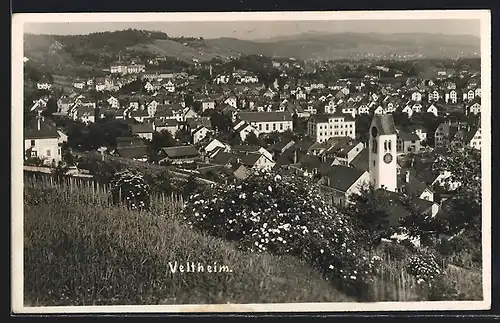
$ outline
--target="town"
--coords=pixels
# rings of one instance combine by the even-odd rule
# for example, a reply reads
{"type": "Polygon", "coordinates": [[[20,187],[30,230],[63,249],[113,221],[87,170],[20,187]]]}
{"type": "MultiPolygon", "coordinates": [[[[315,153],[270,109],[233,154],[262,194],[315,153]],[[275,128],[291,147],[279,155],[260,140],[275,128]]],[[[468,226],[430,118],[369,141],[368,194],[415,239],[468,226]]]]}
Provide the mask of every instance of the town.
{"type": "MultiPolygon", "coordinates": [[[[298,254],[316,269],[334,271],[343,284],[361,281],[359,258],[353,250],[358,247],[369,255],[384,242],[405,246],[399,255],[406,254],[404,264],[430,274],[421,251],[431,249],[456,261],[467,258],[467,267],[480,266],[481,230],[480,172],[481,136],[481,75],[480,58],[419,59],[374,59],[313,60],[240,54],[227,58],[183,61],[167,56],[120,50],[111,54],[100,51],[95,66],[78,75],[61,69],[53,73],[28,56],[24,57],[24,177],[36,182],[34,174],[45,173],[56,179],[62,177],[93,181],[101,185],[132,185],[129,208],[152,210],[144,197],[149,194],[162,203],[178,194],[185,203],[182,209],[169,210],[172,217],[183,215],[185,222],[212,235],[233,241],[250,241],[249,251],[298,254]],[[464,232],[471,233],[471,247],[456,257],[447,248],[452,238],[464,232]],[[330,237],[359,231],[355,239],[336,244],[322,237],[326,224],[337,230],[330,237]],[[261,211],[274,220],[277,228],[262,222],[261,211]],[[270,238],[275,232],[289,232],[294,238],[270,238]],[[236,224],[250,218],[256,229],[236,224]],[[140,178],[118,171],[141,170],[140,178]],[[142,178],[153,187],[152,191],[142,187],[142,178]],[[361,224],[346,225],[343,216],[361,224]],[[268,205],[258,211],[252,203],[268,205]],[[302,254],[303,247],[309,250],[307,256],[302,254]],[[131,177],[116,179],[116,174],[131,177]],[[320,230],[321,238],[312,238],[320,230]],[[272,183],[278,183],[278,194],[272,183]],[[313,186],[319,191],[306,191],[313,186]],[[434,166],[445,163],[444,169],[434,166]],[[286,213],[289,219],[278,218],[286,213]],[[462,157],[453,155],[466,151],[462,157]]],[[[77,200],[72,180],[61,194],[72,203],[77,200]]],[[[367,278],[380,257],[365,259],[367,278]]],[[[434,279],[412,272],[415,284],[434,279]]],[[[461,293],[450,292],[444,296],[424,296],[441,300],[461,293]]],[[[402,300],[400,294],[382,299],[402,300]]],[[[101,188],[88,195],[97,198],[101,188]]],[[[234,264],[223,264],[235,272],[234,264]]],[[[428,261],[438,267],[440,263],[432,259],[428,261]]]]}
{"type": "Polygon", "coordinates": [[[437,156],[451,146],[458,145],[481,149],[481,131],[479,118],[481,110],[481,87],[479,70],[435,70],[435,78],[406,77],[399,72],[376,66],[393,77],[378,78],[380,73],[366,74],[362,79],[341,79],[328,84],[318,81],[287,77],[286,69],[295,63],[291,60],[286,62],[272,61],[272,67],[284,70],[269,86],[264,85],[252,71],[240,70],[224,74],[214,74],[209,64],[210,82],[198,82],[198,75],[165,71],[150,71],[145,68],[151,61],[142,63],[130,62],[111,65],[105,77],[72,80],[72,86],[63,92],[53,90],[59,86],[43,78],[33,85],[40,95],[30,103],[29,111],[33,116],[25,131],[25,164],[46,164],[54,166],[64,162],[65,150],[83,153],[105,147],[105,154],[147,163],[153,163],[201,177],[222,173],[241,179],[256,171],[283,168],[316,176],[323,181],[333,174],[342,176],[328,185],[339,203],[345,203],[350,192],[370,174],[371,157],[369,127],[374,116],[390,115],[395,125],[391,130],[394,161],[391,165],[400,182],[390,185],[392,191],[399,191],[403,186],[418,187],[418,195],[432,202],[435,186],[446,174],[429,174],[428,165],[433,162],[431,156],[437,156]],[[82,133],[71,133],[73,128],[65,119],[81,125],[82,133]],[[104,134],[107,123],[122,130],[104,134]]]}

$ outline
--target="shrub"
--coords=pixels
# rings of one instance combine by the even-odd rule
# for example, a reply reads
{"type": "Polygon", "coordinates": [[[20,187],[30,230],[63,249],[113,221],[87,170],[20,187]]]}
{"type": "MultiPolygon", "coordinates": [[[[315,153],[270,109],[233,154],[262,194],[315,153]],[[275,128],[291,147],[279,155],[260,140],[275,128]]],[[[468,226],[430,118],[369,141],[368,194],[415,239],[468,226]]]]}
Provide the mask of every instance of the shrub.
{"type": "Polygon", "coordinates": [[[171,217],[161,217],[148,212],[138,212],[108,205],[97,205],[82,198],[90,191],[83,189],[74,194],[67,195],[64,186],[47,190],[45,186],[25,184],[24,233],[24,306],[136,305],[173,304],[194,304],[324,302],[354,301],[331,286],[327,285],[317,271],[292,257],[279,257],[266,254],[254,254],[242,252],[236,249],[233,244],[197,233],[171,217]],[[184,264],[187,260],[204,264],[218,263],[230,266],[233,272],[216,274],[206,273],[170,273],[169,262],[177,261],[184,264]],[[39,201],[33,206],[31,201],[39,201]]]}
{"type": "Polygon", "coordinates": [[[407,272],[416,278],[419,285],[424,283],[431,284],[442,276],[443,272],[435,256],[429,253],[430,254],[420,254],[414,255],[410,257],[407,266],[407,272]]]}
{"type": "Polygon", "coordinates": [[[319,197],[314,184],[302,178],[298,179],[284,175],[264,173],[254,175],[236,184],[216,186],[215,192],[207,191],[192,195],[184,210],[184,217],[190,225],[211,235],[238,242],[241,249],[257,252],[270,252],[274,254],[288,254],[299,257],[318,268],[330,279],[345,291],[356,296],[366,295],[376,269],[376,261],[368,259],[361,245],[354,239],[355,233],[349,218],[336,210],[319,197]]]}
{"type": "Polygon", "coordinates": [[[140,173],[133,173],[127,169],[125,171],[117,172],[111,181],[111,191],[114,203],[124,203],[128,208],[133,209],[142,210],[148,208],[150,203],[150,189],[148,184],[140,173]]]}

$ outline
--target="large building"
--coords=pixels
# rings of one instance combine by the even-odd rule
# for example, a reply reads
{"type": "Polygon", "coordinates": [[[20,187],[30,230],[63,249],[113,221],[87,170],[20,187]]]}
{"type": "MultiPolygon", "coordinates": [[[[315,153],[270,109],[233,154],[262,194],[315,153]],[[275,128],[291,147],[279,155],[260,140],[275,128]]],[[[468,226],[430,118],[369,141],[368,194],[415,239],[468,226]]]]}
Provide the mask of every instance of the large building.
{"type": "Polygon", "coordinates": [[[287,112],[238,112],[237,117],[240,121],[244,121],[251,125],[258,130],[259,134],[263,133],[282,132],[289,130],[289,131],[293,131],[293,119],[291,113],[287,112]]]}
{"type": "Polygon", "coordinates": [[[316,141],[320,143],[328,141],[330,138],[339,137],[349,137],[355,139],[356,134],[355,127],[355,119],[351,115],[340,113],[336,113],[332,114],[317,114],[310,117],[308,121],[307,131],[308,135],[316,141]]]}
{"type": "Polygon", "coordinates": [[[120,64],[112,65],[110,68],[110,73],[115,74],[136,74],[145,72],[145,65],[143,64],[137,64],[133,63],[129,65],[124,64],[120,64]]]}

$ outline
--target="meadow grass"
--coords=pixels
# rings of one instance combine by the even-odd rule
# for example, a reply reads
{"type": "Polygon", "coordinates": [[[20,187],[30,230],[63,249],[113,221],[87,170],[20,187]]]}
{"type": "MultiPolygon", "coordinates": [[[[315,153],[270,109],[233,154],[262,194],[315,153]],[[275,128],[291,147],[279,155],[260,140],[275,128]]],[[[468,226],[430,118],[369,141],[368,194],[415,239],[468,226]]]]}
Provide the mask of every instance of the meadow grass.
{"type": "MultiPolygon", "coordinates": [[[[296,258],[275,256],[263,253],[241,252],[235,244],[199,233],[186,226],[180,215],[184,200],[176,196],[152,195],[152,208],[146,212],[131,211],[124,207],[112,204],[107,186],[96,186],[91,182],[66,180],[57,182],[48,176],[38,178],[26,176],[24,187],[24,280],[25,306],[70,305],[182,304],[317,302],[335,302],[356,301],[336,289],[315,270],[296,258]],[[170,273],[169,261],[224,264],[231,268],[232,273],[170,273]]],[[[382,258],[381,266],[372,286],[370,299],[376,301],[427,301],[431,297],[406,270],[408,254],[394,257],[381,249],[373,252],[382,258]]],[[[453,298],[440,300],[479,300],[483,299],[481,270],[445,265],[444,283],[458,292],[453,298]]]]}
{"type": "MultiPolygon", "coordinates": [[[[173,203],[161,217],[154,211],[141,213],[110,204],[105,190],[97,191],[92,185],[72,190],[57,183],[26,181],[24,187],[25,204],[24,215],[24,306],[167,304],[277,303],[288,302],[332,302],[353,301],[325,281],[318,272],[295,258],[241,252],[233,244],[198,233],[184,226],[176,216],[180,205],[173,203]],[[215,263],[227,265],[232,273],[170,273],[169,263],[174,261],[210,264],[215,263]]],[[[172,204],[172,200],[164,199],[165,203],[172,204]]]]}

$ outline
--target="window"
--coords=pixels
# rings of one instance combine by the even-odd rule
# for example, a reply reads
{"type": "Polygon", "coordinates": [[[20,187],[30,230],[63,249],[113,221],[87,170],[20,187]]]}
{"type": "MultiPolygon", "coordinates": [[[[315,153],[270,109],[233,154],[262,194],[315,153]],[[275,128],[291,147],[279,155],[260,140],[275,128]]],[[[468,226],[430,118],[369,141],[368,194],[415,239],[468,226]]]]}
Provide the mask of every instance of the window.
{"type": "Polygon", "coordinates": [[[283,123],[280,123],[280,130],[283,130],[283,123]]]}
{"type": "Polygon", "coordinates": [[[258,127],[259,130],[262,130],[262,124],[259,124],[258,127]]]}
{"type": "Polygon", "coordinates": [[[338,135],[338,131],[334,131],[336,132],[333,134],[338,135]]]}
{"type": "Polygon", "coordinates": [[[269,124],[266,124],[266,131],[270,130],[269,129],[269,124]]]}
{"type": "Polygon", "coordinates": [[[374,167],[376,163],[374,159],[373,161],[373,165],[374,167]]]}
{"type": "Polygon", "coordinates": [[[31,140],[31,146],[35,146],[35,140],[31,140]]]}
{"type": "Polygon", "coordinates": [[[388,147],[388,142],[386,141],[384,141],[384,151],[387,151],[388,147]]]}
{"type": "Polygon", "coordinates": [[[51,150],[47,150],[46,152],[46,156],[49,157],[51,156],[51,150]]]}
{"type": "Polygon", "coordinates": [[[391,142],[389,139],[388,144],[388,150],[391,150],[391,142]]]}
{"type": "Polygon", "coordinates": [[[377,152],[377,142],[376,140],[372,140],[372,152],[375,153],[377,152]]]}
{"type": "Polygon", "coordinates": [[[273,130],[276,130],[276,123],[273,123],[273,130]]]}
{"type": "Polygon", "coordinates": [[[37,157],[37,151],[36,150],[32,150],[31,153],[31,157],[37,157]]]}

